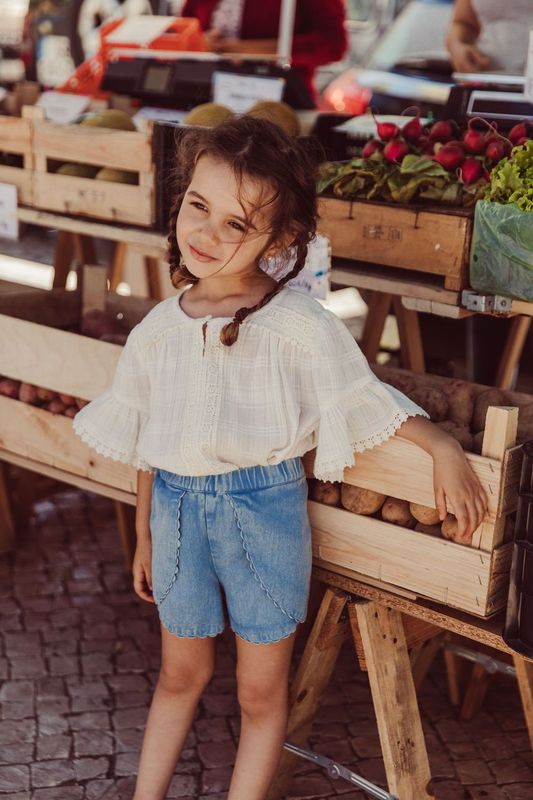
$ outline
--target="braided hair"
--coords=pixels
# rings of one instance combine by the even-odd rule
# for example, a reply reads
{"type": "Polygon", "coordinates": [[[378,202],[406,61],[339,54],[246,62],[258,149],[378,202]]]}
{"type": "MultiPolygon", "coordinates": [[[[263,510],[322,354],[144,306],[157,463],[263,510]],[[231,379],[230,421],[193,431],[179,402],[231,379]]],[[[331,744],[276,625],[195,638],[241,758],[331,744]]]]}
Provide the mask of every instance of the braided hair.
{"type": "Polygon", "coordinates": [[[223,344],[230,346],[237,340],[240,326],[247,317],[267,304],[283,287],[303,269],[306,260],[309,242],[314,238],[316,229],[317,207],[315,182],[317,163],[299,141],[290,137],[273,122],[243,116],[232,118],[213,129],[178,129],[177,160],[174,184],[174,199],[170,210],[168,244],[168,258],[172,285],[177,288],[198,282],[198,278],[189,271],[183,262],[176,235],[176,223],[184,196],[191,181],[195,166],[201,156],[207,155],[229,165],[240,183],[245,176],[270,184],[275,192],[269,203],[271,213],[269,239],[258,259],[258,264],[270,249],[281,241],[291,242],[286,251],[287,267],[296,254],[294,265],[258,303],[251,307],[243,307],[237,310],[232,320],[221,329],[220,338],[223,344]]]}

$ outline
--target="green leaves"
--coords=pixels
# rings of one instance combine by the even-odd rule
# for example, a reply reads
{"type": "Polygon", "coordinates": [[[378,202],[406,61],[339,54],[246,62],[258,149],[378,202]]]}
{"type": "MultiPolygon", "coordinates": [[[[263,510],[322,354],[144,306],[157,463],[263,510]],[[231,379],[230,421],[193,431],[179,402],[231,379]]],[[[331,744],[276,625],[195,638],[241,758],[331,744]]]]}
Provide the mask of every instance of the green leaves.
{"type": "Polygon", "coordinates": [[[516,146],[511,152],[510,156],[504,159],[491,171],[490,184],[484,198],[490,201],[506,204],[513,204],[523,211],[533,211],[533,140],[529,140],[523,145],[516,146]]]}

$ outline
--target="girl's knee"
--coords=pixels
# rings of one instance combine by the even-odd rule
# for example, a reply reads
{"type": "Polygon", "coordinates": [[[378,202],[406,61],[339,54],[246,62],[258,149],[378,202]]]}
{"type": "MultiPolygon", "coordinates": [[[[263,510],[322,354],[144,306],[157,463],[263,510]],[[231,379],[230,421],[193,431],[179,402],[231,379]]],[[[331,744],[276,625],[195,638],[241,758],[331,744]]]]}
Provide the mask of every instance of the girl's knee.
{"type": "Polygon", "coordinates": [[[288,687],[281,682],[275,686],[267,686],[255,681],[251,682],[245,681],[241,681],[238,685],[238,700],[242,713],[253,715],[259,715],[277,713],[288,705],[288,687]]]}
{"type": "Polygon", "coordinates": [[[201,694],[208,684],[213,676],[213,664],[199,665],[169,665],[162,664],[160,670],[158,684],[167,691],[174,694],[201,694]]]}

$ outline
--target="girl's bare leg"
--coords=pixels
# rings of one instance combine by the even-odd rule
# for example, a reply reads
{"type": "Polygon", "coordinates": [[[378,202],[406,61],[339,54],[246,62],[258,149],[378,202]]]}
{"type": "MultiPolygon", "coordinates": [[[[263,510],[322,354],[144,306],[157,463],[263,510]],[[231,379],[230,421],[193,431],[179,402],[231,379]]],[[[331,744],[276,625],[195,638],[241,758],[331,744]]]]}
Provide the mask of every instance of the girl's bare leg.
{"type": "Polygon", "coordinates": [[[172,635],[161,625],[162,639],[162,651],[161,670],[150,708],[142,746],[137,781],[133,800],[162,800],[165,796],[185,740],[192,723],[200,696],[213,674],[215,646],[214,637],[198,638],[183,638],[172,635]]]}
{"type": "Polygon", "coordinates": [[[237,651],[237,673],[238,695],[241,711],[241,733],[234,770],[227,800],[264,800],[278,765],[286,732],[288,712],[288,676],[294,641],[294,635],[273,644],[253,644],[236,637],[237,651]]]}

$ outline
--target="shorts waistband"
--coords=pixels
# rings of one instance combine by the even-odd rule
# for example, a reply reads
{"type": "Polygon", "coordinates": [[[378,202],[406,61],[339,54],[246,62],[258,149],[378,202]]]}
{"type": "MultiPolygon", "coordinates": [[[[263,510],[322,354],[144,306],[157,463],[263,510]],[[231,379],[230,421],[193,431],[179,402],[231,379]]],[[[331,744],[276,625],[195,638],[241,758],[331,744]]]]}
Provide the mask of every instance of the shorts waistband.
{"type": "Polygon", "coordinates": [[[245,467],[221,474],[201,476],[185,476],[158,469],[157,472],[165,483],[171,486],[197,492],[212,493],[237,492],[264,488],[297,480],[305,476],[305,472],[301,457],[288,459],[276,465],[245,467]]]}

